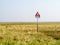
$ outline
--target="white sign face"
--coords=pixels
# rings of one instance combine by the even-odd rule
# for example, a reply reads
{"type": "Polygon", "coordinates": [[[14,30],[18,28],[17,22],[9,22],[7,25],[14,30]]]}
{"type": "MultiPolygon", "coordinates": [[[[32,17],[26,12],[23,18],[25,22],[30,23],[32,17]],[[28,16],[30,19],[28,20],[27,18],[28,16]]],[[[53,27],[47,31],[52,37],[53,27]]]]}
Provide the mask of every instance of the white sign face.
{"type": "Polygon", "coordinates": [[[40,14],[37,12],[35,15],[36,18],[40,18],[40,14]]]}

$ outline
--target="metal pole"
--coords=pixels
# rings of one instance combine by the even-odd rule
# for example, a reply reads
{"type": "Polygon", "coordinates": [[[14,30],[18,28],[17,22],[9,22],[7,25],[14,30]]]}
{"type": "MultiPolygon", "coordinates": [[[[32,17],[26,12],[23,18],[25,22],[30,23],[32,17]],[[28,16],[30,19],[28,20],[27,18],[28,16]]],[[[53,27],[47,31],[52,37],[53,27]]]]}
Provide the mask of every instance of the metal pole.
{"type": "Polygon", "coordinates": [[[37,33],[38,31],[38,17],[37,19],[37,33]]]}

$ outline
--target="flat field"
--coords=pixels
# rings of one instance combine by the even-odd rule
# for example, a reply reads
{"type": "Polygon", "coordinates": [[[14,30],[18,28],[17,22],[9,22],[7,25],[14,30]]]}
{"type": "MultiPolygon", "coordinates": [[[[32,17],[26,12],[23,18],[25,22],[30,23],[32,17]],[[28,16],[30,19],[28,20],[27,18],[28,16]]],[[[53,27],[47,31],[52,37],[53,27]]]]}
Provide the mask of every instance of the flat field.
{"type": "Polygon", "coordinates": [[[38,33],[37,30],[37,26],[36,22],[0,22],[0,45],[60,45],[60,22],[39,22],[38,25],[38,33]]]}

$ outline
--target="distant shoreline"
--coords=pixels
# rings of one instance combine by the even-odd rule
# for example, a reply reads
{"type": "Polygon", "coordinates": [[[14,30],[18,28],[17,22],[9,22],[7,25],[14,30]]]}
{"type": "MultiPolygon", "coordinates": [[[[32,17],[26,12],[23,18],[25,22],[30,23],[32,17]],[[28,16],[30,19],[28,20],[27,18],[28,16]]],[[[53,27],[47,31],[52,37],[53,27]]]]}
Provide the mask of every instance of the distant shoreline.
{"type": "MultiPolygon", "coordinates": [[[[0,22],[0,24],[36,24],[36,22],[0,22]]],[[[40,24],[60,24],[60,22],[37,22],[40,24]]]]}

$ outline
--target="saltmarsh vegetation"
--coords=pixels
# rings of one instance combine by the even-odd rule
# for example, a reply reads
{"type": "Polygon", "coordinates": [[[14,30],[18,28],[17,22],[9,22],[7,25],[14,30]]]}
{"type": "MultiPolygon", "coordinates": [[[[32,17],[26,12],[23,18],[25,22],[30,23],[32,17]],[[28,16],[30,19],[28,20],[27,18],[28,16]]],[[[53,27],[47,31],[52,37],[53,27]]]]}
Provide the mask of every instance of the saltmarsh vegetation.
{"type": "Polygon", "coordinates": [[[6,33],[1,35],[0,38],[0,45],[55,45],[55,41],[56,42],[52,37],[49,37],[39,32],[38,33],[36,32],[6,32],[6,33]]]}
{"type": "MultiPolygon", "coordinates": [[[[51,23],[51,24],[48,24],[48,23],[46,24],[43,23],[41,24],[41,23],[39,24],[39,32],[36,31],[36,23],[29,23],[27,24],[27,23],[0,23],[0,45],[57,45],[58,44],[59,45],[60,43],[59,41],[56,41],[56,39],[53,38],[53,36],[50,36],[44,33],[45,31],[55,31],[56,32],[56,29],[59,31],[59,29],[57,29],[58,25],[57,25],[56,29],[54,27],[56,26],[56,25],[53,24],[51,23]],[[53,28],[52,27],[53,27],[53,28]],[[54,28],[54,29],[53,28],[54,28]]],[[[49,33],[48,34],[49,34],[49,33]]]]}

